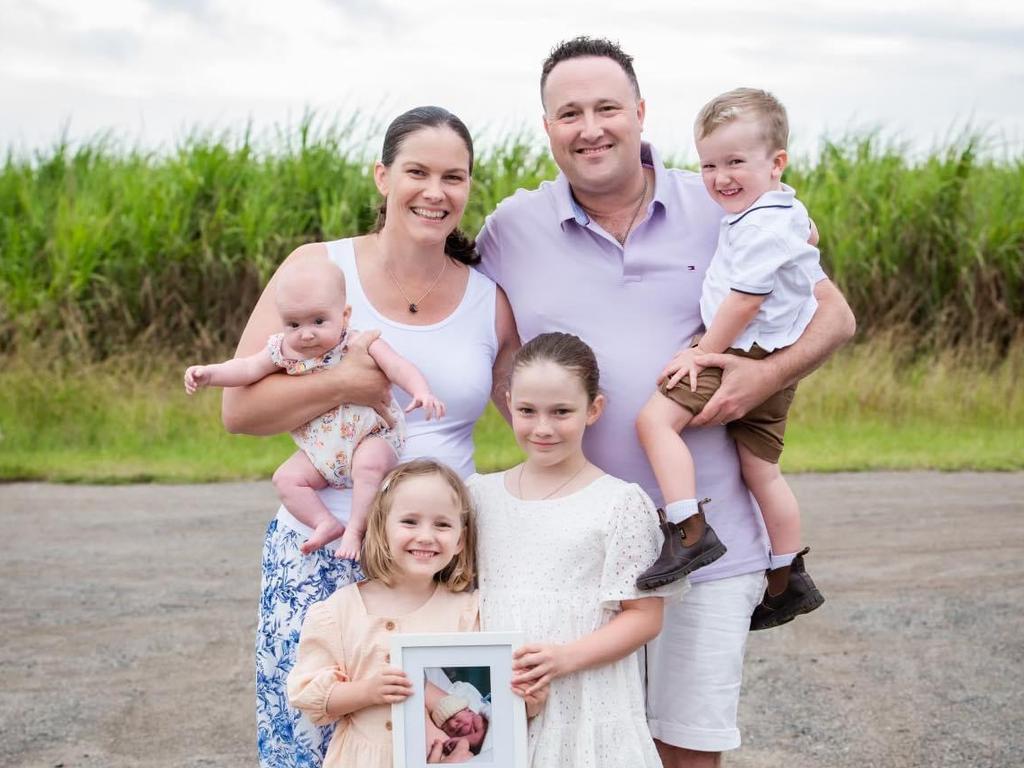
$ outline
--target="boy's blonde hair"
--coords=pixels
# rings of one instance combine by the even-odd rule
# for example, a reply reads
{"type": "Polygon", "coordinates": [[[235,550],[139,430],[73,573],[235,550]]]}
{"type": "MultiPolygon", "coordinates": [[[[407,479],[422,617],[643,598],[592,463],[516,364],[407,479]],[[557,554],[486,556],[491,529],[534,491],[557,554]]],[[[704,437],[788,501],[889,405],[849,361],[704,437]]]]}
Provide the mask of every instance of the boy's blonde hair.
{"type": "Polygon", "coordinates": [[[697,140],[704,139],[718,128],[737,119],[748,118],[755,120],[759,123],[763,139],[767,144],[770,151],[787,149],[789,134],[788,118],[784,106],[771,94],[763,90],[750,88],[737,88],[713,98],[701,109],[695,121],[694,129],[697,140]]]}
{"type": "Polygon", "coordinates": [[[452,592],[461,592],[472,586],[475,579],[475,523],[469,492],[457,474],[447,466],[437,461],[426,459],[417,459],[396,466],[384,479],[374,499],[368,517],[366,535],[363,546],[362,569],[368,579],[376,579],[391,587],[394,574],[394,559],[387,540],[386,526],[396,489],[408,478],[432,475],[439,475],[450,488],[460,509],[462,551],[433,578],[452,592]]]}

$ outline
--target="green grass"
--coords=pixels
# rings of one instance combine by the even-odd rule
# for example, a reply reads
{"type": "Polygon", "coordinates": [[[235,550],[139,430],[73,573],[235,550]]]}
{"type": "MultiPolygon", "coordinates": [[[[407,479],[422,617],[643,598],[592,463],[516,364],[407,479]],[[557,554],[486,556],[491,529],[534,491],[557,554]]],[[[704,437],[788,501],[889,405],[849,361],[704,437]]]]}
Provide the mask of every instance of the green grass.
{"type": "MultiPolygon", "coordinates": [[[[365,145],[366,121],[356,118],[346,124],[327,125],[309,118],[273,141],[256,144],[248,133],[192,136],[167,152],[155,153],[104,138],[73,144],[62,142],[29,158],[9,152],[0,169],[0,348],[31,350],[42,339],[62,356],[100,361],[143,343],[216,356],[232,347],[261,286],[287,253],[300,243],[366,232],[373,222],[378,199],[369,171],[376,148],[365,145]]],[[[902,147],[871,133],[827,143],[816,157],[797,160],[786,173],[819,224],[824,264],[851,301],[865,335],[894,324],[907,325],[920,341],[969,345],[991,340],[1004,347],[1024,332],[1024,156],[995,156],[978,136],[966,135],[924,157],[913,157],[902,147]]],[[[497,203],[519,187],[533,188],[557,171],[546,149],[511,135],[479,153],[463,229],[474,234],[497,203]]]]}
{"type": "MultiPolygon", "coordinates": [[[[9,361],[0,371],[0,480],[32,479],[68,482],[185,482],[266,478],[293,449],[289,437],[255,438],[225,434],[219,420],[219,392],[207,390],[190,399],[181,392],[180,368],[158,367],[134,359],[73,367],[59,365],[43,374],[24,363],[9,361]]],[[[839,353],[836,359],[800,386],[782,464],[788,472],[887,469],[1024,470],[1024,397],[1019,382],[1024,374],[1024,344],[1016,344],[995,362],[991,353],[980,354],[975,364],[961,352],[914,359],[884,337],[839,353]]],[[[499,416],[490,408],[476,429],[478,465],[484,472],[512,465],[521,456],[499,416]]]]}

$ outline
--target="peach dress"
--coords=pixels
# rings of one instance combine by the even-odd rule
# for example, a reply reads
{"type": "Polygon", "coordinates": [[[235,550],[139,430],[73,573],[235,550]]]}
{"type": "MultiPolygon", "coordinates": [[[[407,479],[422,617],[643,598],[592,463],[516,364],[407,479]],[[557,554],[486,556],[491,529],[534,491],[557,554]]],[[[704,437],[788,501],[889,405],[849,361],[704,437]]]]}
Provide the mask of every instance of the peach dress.
{"type": "MultiPolygon", "coordinates": [[[[390,637],[398,633],[473,631],[479,628],[478,600],[476,591],[453,593],[439,585],[428,601],[414,611],[403,616],[379,616],[368,613],[358,583],[343,587],[326,600],[313,604],[306,614],[300,637],[296,663],[288,678],[288,696],[291,706],[303,711],[318,726],[332,722],[325,706],[335,684],[368,677],[389,663],[390,637]]],[[[339,720],[325,757],[322,768],[392,768],[391,705],[377,705],[353,712],[339,720]]]]}

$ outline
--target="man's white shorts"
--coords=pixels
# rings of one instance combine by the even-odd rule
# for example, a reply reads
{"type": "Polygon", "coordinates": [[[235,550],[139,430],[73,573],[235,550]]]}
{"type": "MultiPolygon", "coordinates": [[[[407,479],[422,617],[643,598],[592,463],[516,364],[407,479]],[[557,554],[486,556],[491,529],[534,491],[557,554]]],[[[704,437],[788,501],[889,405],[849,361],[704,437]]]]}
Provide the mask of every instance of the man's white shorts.
{"type": "Polygon", "coordinates": [[[737,712],[741,686],[743,660],[751,613],[762,597],[765,586],[764,571],[693,584],[680,602],[667,602],[662,633],[647,646],[647,715],[653,737],[667,744],[692,750],[714,752],[734,749],[740,746],[737,712]]]}

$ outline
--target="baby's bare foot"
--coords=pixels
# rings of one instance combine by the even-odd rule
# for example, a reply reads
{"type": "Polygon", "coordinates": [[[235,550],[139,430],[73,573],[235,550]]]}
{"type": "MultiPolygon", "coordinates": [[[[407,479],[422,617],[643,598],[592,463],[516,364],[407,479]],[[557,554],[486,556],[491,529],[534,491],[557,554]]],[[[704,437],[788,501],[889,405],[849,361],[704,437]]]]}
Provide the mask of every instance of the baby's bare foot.
{"type": "Polygon", "coordinates": [[[300,548],[301,554],[309,554],[323,547],[343,533],[344,529],[342,525],[335,519],[332,516],[331,519],[323,521],[315,527],[313,533],[300,548]]]}
{"type": "Polygon", "coordinates": [[[335,552],[335,557],[353,560],[359,560],[360,556],[363,537],[363,533],[350,526],[345,531],[339,546],[335,552]]]}

